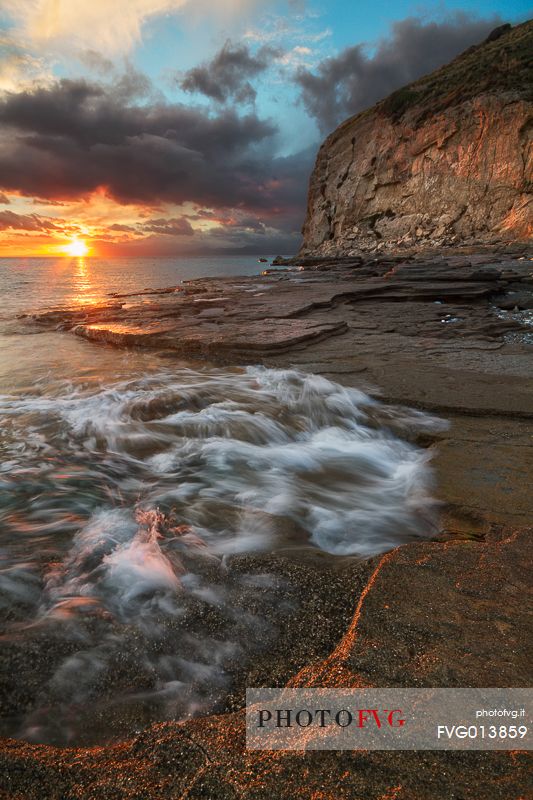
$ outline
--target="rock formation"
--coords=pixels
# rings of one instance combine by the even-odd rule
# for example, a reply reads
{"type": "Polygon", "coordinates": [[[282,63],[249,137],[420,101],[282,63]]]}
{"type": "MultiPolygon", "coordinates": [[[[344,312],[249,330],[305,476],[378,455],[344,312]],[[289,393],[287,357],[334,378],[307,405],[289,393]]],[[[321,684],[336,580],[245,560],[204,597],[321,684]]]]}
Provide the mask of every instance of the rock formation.
{"type": "MultiPolygon", "coordinates": [[[[441,531],[436,539],[410,542],[371,560],[332,557],[290,544],[274,553],[234,554],[224,566],[235,577],[272,575],[290,590],[290,612],[280,626],[279,605],[269,602],[266,620],[280,635],[255,659],[234,658],[229,692],[218,713],[181,722],[161,722],[139,731],[129,704],[123,712],[112,699],[101,713],[128,732],[124,741],[89,747],[56,747],[0,738],[0,798],[12,800],[137,800],[145,798],[235,800],[327,800],[431,800],[462,797],[466,800],[506,800],[524,797],[529,773],[526,752],[347,751],[306,754],[245,749],[244,687],[277,686],[409,687],[527,686],[530,672],[527,588],[531,581],[527,553],[531,548],[533,499],[527,479],[533,468],[532,412],[533,368],[529,304],[533,298],[532,250],[518,243],[471,253],[469,248],[454,248],[447,253],[354,257],[247,277],[198,279],[173,287],[111,297],[109,303],[86,307],[59,308],[25,318],[28,332],[59,328],[103,345],[146,347],[172,358],[195,356],[234,367],[248,360],[281,369],[296,368],[380,394],[389,401],[446,413],[453,425],[427,431],[388,406],[368,406],[369,422],[431,450],[442,504],[441,531]]],[[[35,645],[22,651],[18,637],[4,643],[3,671],[0,675],[4,702],[27,708],[43,674],[50,674],[50,644],[37,629],[35,645]],[[19,693],[10,689],[14,670],[32,672],[19,693]]],[[[217,617],[209,606],[210,633],[216,641],[217,617]]]]}
{"type": "Polygon", "coordinates": [[[525,240],[533,234],[533,20],[516,27],[503,26],[492,33],[485,42],[466,51],[448,65],[398,91],[371,108],[347,120],[322,144],[310,182],[307,213],[301,254],[346,255],[375,250],[525,240]]]}
{"type": "Polygon", "coordinates": [[[533,367],[531,356],[533,292],[532,251],[522,242],[470,254],[467,248],[454,248],[442,253],[355,257],[336,263],[318,259],[308,267],[294,266],[284,270],[267,270],[261,276],[194,279],[176,287],[124,295],[113,294],[109,302],[92,306],[49,309],[26,318],[30,330],[61,329],[94,342],[122,347],[138,347],[166,353],[168,357],[207,358],[213,364],[265,363],[282,368],[296,366],[307,372],[332,374],[341,382],[351,373],[371,386],[379,386],[391,400],[441,411],[455,410],[532,417],[533,367]]]}

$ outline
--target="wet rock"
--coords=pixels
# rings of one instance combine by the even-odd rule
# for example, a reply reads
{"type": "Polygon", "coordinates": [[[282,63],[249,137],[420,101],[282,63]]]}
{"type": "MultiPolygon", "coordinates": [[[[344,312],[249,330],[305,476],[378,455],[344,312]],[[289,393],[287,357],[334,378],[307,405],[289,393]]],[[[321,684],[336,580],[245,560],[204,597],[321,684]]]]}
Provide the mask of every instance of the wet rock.
{"type": "Polygon", "coordinates": [[[286,349],[308,344],[319,339],[344,332],[347,326],[343,321],[331,324],[302,320],[288,320],[264,319],[262,320],[211,328],[199,326],[193,331],[177,330],[172,326],[139,326],[124,324],[102,324],[78,325],[73,328],[74,333],[88,340],[128,347],[134,346],[166,348],[181,354],[192,356],[208,356],[242,352],[248,354],[255,352],[269,353],[274,352],[282,352],[286,349]]]}
{"type": "MultiPolygon", "coordinates": [[[[396,419],[394,433],[429,447],[435,456],[442,510],[442,529],[435,541],[412,542],[370,562],[345,558],[332,564],[328,557],[298,550],[278,555],[241,556],[230,561],[229,570],[274,574],[286,580],[297,600],[271,650],[247,665],[236,662],[231,687],[217,715],[154,726],[124,742],[96,748],[60,749],[6,740],[0,746],[1,773],[6,797],[59,798],[248,797],[260,799],[335,797],[340,800],[398,798],[430,799],[456,797],[503,799],[523,796],[528,767],[522,753],[314,753],[313,758],[246,751],[243,710],[245,686],[308,685],[337,686],[478,686],[527,685],[529,665],[525,595],[530,581],[525,554],[531,546],[531,499],[525,479],[533,464],[529,430],[533,376],[530,344],[505,338],[526,330],[516,321],[497,318],[493,304],[508,291],[529,293],[531,262],[516,260],[530,251],[492,248],[427,254],[386,254],[355,260],[317,260],[300,271],[246,278],[204,279],[148,302],[93,309],[85,319],[67,308],[56,317],[37,317],[40,326],[61,326],[94,341],[183,353],[235,365],[249,360],[318,373],[393,401],[452,415],[451,429],[421,440],[396,419]],[[210,307],[222,313],[201,317],[210,307]]],[[[20,651],[11,648],[14,665],[29,670],[20,651]]],[[[393,425],[376,411],[375,425],[393,425]]],[[[39,690],[35,679],[27,692],[39,690]]]]}
{"type": "MultiPolygon", "coordinates": [[[[527,753],[393,752],[316,752],[311,759],[292,754],[246,750],[244,716],[241,710],[180,723],[157,724],[126,742],[98,748],[60,749],[4,739],[0,748],[1,779],[6,796],[26,798],[120,798],[183,797],[283,799],[293,795],[309,800],[320,795],[346,800],[361,796],[374,800],[392,797],[400,785],[405,796],[423,800],[461,796],[502,800],[522,796],[529,780],[527,753]]],[[[440,686],[444,687],[526,685],[529,673],[524,592],[528,578],[523,552],[531,543],[531,530],[491,528],[482,541],[463,539],[441,543],[408,544],[365,565],[366,582],[360,583],[361,566],[346,567],[342,576],[347,585],[354,581],[353,599],[345,630],[324,654],[306,664],[286,682],[291,686],[440,686]]],[[[316,596],[327,596],[331,574],[308,567],[313,573],[316,596]]],[[[277,685],[267,669],[255,685],[277,685]]],[[[305,623],[313,629],[323,624],[316,614],[305,623]]]]}
{"type": "Polygon", "coordinates": [[[495,304],[500,308],[506,310],[515,310],[513,309],[526,310],[533,309],[533,292],[510,292],[502,296],[494,299],[495,304]]]}
{"type": "Polygon", "coordinates": [[[528,328],[519,319],[497,317],[494,308],[529,308],[531,293],[529,251],[516,248],[513,258],[509,250],[460,248],[429,254],[368,256],[360,259],[312,259],[312,266],[293,271],[248,277],[197,279],[186,284],[184,291],[164,293],[149,301],[132,296],[128,304],[101,305],[84,309],[59,309],[33,317],[39,326],[65,329],[90,340],[122,347],[141,347],[193,358],[207,357],[212,361],[242,363],[266,359],[271,366],[298,366],[309,371],[328,371],[334,376],[364,373],[369,385],[381,386],[390,400],[443,410],[451,408],[531,415],[530,388],[533,370],[527,348],[528,328]],[[493,385],[493,373],[506,374],[506,383],[493,385]],[[524,343],[522,352],[516,351],[521,335],[524,343]]]}

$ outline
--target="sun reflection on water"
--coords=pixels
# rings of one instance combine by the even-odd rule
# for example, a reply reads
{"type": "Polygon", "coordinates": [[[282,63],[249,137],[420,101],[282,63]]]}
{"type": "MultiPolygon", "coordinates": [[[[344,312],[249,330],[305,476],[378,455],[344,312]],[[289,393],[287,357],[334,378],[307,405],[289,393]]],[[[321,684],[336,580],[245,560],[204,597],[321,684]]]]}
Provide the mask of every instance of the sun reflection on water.
{"type": "Polygon", "coordinates": [[[70,264],[73,268],[73,292],[72,296],[68,298],[68,303],[84,306],[91,305],[104,301],[106,298],[100,287],[97,287],[91,272],[89,261],[86,257],[80,257],[71,259],[70,264]]]}

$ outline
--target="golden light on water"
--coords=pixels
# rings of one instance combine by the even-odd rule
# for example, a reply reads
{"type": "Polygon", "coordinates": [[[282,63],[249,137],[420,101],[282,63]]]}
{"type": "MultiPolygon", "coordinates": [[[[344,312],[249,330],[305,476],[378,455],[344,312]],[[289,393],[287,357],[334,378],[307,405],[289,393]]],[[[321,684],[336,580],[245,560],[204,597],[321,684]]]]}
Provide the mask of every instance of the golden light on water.
{"type": "Polygon", "coordinates": [[[64,252],[68,255],[74,257],[83,257],[89,254],[89,249],[85,241],[76,238],[71,240],[69,244],[64,247],[64,252]]]}

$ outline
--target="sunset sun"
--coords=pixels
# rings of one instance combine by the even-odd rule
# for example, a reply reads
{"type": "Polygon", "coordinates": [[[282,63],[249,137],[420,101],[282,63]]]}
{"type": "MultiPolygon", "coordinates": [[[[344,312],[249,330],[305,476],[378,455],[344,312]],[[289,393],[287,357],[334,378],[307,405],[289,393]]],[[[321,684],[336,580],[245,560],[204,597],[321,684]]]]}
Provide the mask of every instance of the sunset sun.
{"type": "Polygon", "coordinates": [[[64,251],[67,255],[74,257],[80,257],[88,255],[89,250],[85,241],[77,239],[73,239],[69,244],[65,246],[64,251]]]}

